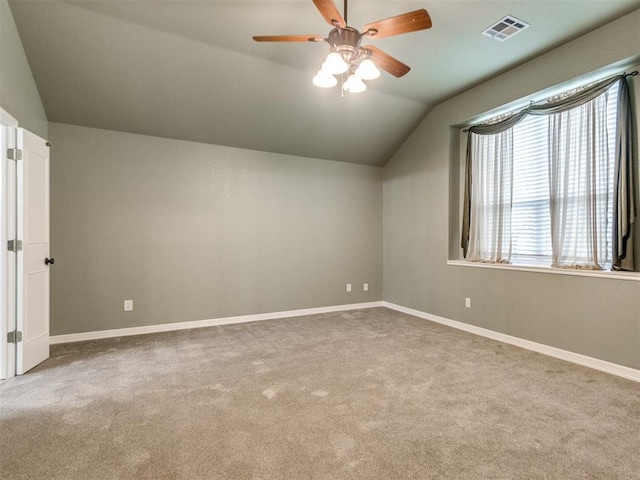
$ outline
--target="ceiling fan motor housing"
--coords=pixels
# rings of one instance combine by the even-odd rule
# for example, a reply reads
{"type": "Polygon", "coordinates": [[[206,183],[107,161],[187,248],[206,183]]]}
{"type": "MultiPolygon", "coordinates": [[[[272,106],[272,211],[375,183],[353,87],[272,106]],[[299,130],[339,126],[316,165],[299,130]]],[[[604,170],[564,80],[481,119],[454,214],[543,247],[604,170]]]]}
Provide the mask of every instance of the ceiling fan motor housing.
{"type": "Polygon", "coordinates": [[[362,54],[362,50],[360,46],[362,35],[359,31],[354,28],[347,26],[343,28],[334,28],[329,34],[327,41],[330,44],[331,48],[341,54],[347,63],[350,63],[354,61],[362,54]]]}

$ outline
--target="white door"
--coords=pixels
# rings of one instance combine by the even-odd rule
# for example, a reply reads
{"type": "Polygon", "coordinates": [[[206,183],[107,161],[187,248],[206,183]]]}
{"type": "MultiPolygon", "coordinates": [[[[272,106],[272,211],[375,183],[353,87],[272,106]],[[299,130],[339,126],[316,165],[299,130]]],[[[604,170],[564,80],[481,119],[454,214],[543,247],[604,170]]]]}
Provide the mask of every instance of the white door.
{"type": "Polygon", "coordinates": [[[17,162],[17,223],[18,239],[22,239],[24,249],[17,255],[17,330],[22,333],[22,341],[17,342],[16,374],[21,375],[49,357],[49,265],[54,262],[49,258],[49,149],[46,141],[26,130],[17,128],[17,147],[22,150],[22,160],[17,162]]]}

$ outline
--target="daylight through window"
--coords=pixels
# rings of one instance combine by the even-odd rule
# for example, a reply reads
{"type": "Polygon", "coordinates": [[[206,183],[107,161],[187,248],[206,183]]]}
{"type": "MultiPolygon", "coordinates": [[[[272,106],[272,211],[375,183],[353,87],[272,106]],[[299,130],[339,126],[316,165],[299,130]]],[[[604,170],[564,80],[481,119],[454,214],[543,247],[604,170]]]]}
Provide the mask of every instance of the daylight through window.
{"type": "Polygon", "coordinates": [[[545,104],[530,107],[500,122],[470,127],[468,136],[465,199],[462,246],[467,260],[481,262],[522,264],[584,269],[608,269],[622,265],[621,269],[633,269],[633,259],[626,249],[633,230],[635,188],[631,174],[630,123],[625,121],[630,105],[625,76],[618,76],[545,104]]]}

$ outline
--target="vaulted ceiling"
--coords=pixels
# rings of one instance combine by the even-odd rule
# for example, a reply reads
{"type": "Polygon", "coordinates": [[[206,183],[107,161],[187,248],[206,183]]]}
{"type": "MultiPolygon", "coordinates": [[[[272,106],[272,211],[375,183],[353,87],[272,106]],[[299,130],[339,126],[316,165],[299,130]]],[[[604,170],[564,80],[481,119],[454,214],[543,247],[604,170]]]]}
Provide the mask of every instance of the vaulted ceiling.
{"type": "Polygon", "coordinates": [[[49,121],[279,153],[373,165],[383,166],[435,104],[640,7],[639,0],[464,0],[381,1],[353,0],[348,3],[348,24],[360,29],[364,24],[425,7],[433,21],[432,29],[369,41],[411,67],[409,74],[398,79],[384,72],[379,79],[369,82],[366,93],[340,95],[340,88],[319,89],[310,82],[329,49],[326,43],[255,43],[252,35],[315,34],[326,36],[330,29],[311,0],[259,1],[127,0],[41,1],[11,0],[10,5],[49,121]],[[513,15],[532,25],[505,42],[498,42],[480,33],[505,15],[513,15]]]}

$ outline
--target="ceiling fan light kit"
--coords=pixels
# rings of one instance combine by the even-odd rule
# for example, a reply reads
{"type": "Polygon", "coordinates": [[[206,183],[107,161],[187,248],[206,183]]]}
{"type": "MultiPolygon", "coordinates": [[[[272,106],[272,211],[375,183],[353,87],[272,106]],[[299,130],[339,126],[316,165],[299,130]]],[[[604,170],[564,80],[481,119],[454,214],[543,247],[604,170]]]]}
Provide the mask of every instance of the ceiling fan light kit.
{"type": "Polygon", "coordinates": [[[337,80],[335,76],[321,68],[318,72],[314,78],[313,76],[313,84],[321,88],[330,88],[337,85],[337,80]]]}
{"type": "Polygon", "coordinates": [[[289,35],[253,36],[254,40],[260,42],[313,42],[326,41],[330,46],[330,51],[317,74],[312,79],[313,84],[322,88],[330,88],[338,84],[337,75],[342,75],[342,91],[350,93],[360,93],[365,91],[367,87],[363,80],[374,80],[381,75],[379,68],[397,77],[405,75],[411,68],[390,55],[371,45],[361,46],[362,37],[381,38],[431,28],[431,20],[426,10],[422,9],[392,17],[365,25],[362,33],[356,29],[347,25],[347,0],[344,1],[344,19],[340,14],[332,0],[313,0],[313,2],[327,22],[334,27],[326,38],[316,35],[289,35]]]}
{"type": "Polygon", "coordinates": [[[361,93],[365,91],[367,87],[365,83],[358,77],[354,74],[351,74],[343,86],[343,90],[348,93],[361,93]]]}
{"type": "Polygon", "coordinates": [[[355,71],[355,75],[364,80],[372,80],[376,79],[380,77],[381,73],[378,69],[373,61],[368,58],[364,58],[358,67],[355,71]]]}
{"type": "Polygon", "coordinates": [[[328,55],[322,65],[321,69],[326,72],[332,75],[337,75],[345,73],[350,67],[341,54],[336,51],[331,51],[328,55]]]}

